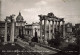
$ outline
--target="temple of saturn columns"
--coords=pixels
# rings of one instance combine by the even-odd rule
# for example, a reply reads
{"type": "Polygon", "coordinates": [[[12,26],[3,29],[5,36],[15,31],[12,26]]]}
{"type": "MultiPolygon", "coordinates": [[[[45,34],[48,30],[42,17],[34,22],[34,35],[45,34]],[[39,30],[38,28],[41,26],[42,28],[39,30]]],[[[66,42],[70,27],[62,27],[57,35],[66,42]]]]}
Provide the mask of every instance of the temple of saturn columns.
{"type": "Polygon", "coordinates": [[[5,44],[8,43],[7,40],[7,35],[8,33],[7,34],[8,28],[8,23],[10,23],[10,41],[8,42],[13,43],[14,43],[14,18],[13,20],[14,16],[15,15],[10,15],[12,16],[7,16],[5,20],[5,31],[4,42],[5,44]]]}
{"type": "Polygon", "coordinates": [[[60,32],[60,25],[62,25],[63,28],[62,33],[62,37],[65,38],[65,23],[64,18],[59,18],[55,16],[54,15],[53,13],[49,13],[46,15],[39,15],[40,19],[40,33],[41,41],[45,40],[44,41],[44,42],[48,42],[47,41],[48,38],[49,40],[53,38],[55,38],[55,30],[60,32]],[[48,22],[49,27],[48,25],[49,28],[48,29],[49,32],[47,37],[47,20],[48,22]],[[44,31],[44,39],[42,39],[42,35],[43,37],[42,33],[43,35],[42,31],[44,31]],[[51,24],[50,22],[52,22],[52,27],[51,27],[50,23],[51,24]],[[51,30],[51,28],[52,29],[52,33],[51,30]],[[43,25],[43,30],[42,28],[43,25]],[[43,21],[44,21],[44,22],[43,23],[43,21]],[[61,23],[61,22],[62,22],[63,23],[61,23]],[[52,36],[51,37],[51,35],[52,35],[52,36]]]}

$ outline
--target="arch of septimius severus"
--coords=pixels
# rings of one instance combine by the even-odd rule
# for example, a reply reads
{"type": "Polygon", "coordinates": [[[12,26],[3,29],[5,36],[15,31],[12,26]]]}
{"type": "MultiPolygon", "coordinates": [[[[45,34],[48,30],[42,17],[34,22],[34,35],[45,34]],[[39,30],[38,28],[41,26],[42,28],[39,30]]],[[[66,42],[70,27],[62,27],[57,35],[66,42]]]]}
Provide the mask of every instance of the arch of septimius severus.
{"type": "Polygon", "coordinates": [[[9,15],[11,16],[7,16],[5,20],[5,33],[4,40],[4,44],[8,43],[7,42],[7,36],[8,32],[7,34],[8,28],[7,29],[8,26],[9,21],[11,25],[10,26],[10,33],[11,31],[10,36],[10,43],[14,43],[14,25],[15,27],[14,23],[15,23],[13,18],[14,18],[15,15],[9,15]]]}
{"type": "Polygon", "coordinates": [[[44,33],[44,41],[46,44],[47,40],[48,39],[55,38],[55,29],[59,31],[60,31],[60,23],[62,22],[63,27],[62,25],[63,29],[63,35],[61,36],[65,37],[65,23],[64,18],[59,18],[53,15],[55,14],[52,13],[48,13],[48,15],[39,15],[40,19],[40,36],[42,41],[43,41],[42,38],[42,23],[44,20],[44,25],[43,23],[44,27],[44,31],[43,29],[44,33]],[[47,29],[47,22],[48,20],[49,30],[48,28],[49,32],[49,33],[48,37],[46,32],[48,31],[46,31],[47,29]],[[51,27],[50,22],[52,22],[52,34],[51,31],[51,27]],[[52,36],[51,37],[51,35],[52,35],[52,36]]]}

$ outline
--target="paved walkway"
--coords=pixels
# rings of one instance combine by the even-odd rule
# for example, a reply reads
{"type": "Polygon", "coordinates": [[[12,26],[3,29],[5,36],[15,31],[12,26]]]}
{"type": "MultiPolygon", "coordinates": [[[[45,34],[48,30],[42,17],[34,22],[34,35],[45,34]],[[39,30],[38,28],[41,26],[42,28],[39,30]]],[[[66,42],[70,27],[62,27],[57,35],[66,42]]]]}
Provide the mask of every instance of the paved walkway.
{"type": "Polygon", "coordinates": [[[53,50],[43,47],[39,46],[41,45],[35,44],[35,47],[31,47],[28,42],[26,42],[20,39],[18,39],[17,41],[17,45],[18,44],[23,47],[28,49],[33,52],[33,51],[41,53],[41,55],[45,55],[54,54],[58,52],[54,50],[53,50]]]}

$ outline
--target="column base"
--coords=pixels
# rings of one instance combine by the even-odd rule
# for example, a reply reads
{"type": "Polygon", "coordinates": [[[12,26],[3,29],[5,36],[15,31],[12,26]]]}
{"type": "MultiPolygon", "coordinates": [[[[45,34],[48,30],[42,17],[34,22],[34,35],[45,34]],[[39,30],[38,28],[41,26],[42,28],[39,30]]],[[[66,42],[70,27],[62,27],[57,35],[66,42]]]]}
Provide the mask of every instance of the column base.
{"type": "Polygon", "coordinates": [[[43,42],[47,45],[48,45],[48,42],[46,41],[43,42]]]}
{"type": "Polygon", "coordinates": [[[12,46],[15,46],[15,43],[11,43],[12,46]]]}
{"type": "Polygon", "coordinates": [[[43,41],[44,40],[40,39],[40,43],[43,43],[43,41]]]}
{"type": "Polygon", "coordinates": [[[6,45],[7,43],[8,42],[3,42],[3,45],[6,45]]]}
{"type": "Polygon", "coordinates": [[[55,37],[51,38],[54,39],[55,39],[55,37]]]}
{"type": "Polygon", "coordinates": [[[64,36],[63,39],[66,39],[64,36]]]}

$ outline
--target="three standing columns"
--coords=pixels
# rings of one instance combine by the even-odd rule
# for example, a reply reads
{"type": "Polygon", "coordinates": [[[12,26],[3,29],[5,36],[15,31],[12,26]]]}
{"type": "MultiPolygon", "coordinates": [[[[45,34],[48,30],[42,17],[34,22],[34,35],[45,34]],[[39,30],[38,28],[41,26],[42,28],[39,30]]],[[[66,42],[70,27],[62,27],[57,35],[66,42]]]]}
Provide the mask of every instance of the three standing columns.
{"type": "MultiPolygon", "coordinates": [[[[10,43],[13,43],[14,41],[14,19],[12,19],[11,22],[11,28],[10,39],[10,43]]],[[[7,29],[8,31],[7,27],[8,27],[7,21],[7,17],[5,20],[5,34],[4,39],[4,43],[7,43],[7,29]]]]}

